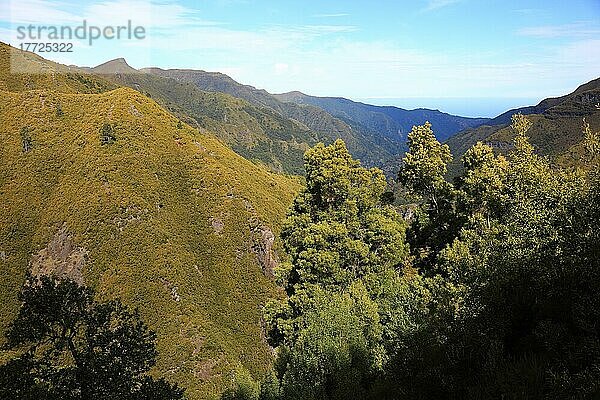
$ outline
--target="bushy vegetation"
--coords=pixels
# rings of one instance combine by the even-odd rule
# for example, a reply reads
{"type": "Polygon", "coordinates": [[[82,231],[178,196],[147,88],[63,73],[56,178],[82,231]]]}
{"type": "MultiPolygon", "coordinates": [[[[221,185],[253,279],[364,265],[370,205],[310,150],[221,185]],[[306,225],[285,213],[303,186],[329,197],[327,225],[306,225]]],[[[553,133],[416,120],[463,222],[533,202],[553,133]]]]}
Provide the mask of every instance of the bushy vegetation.
{"type": "MultiPolygon", "coordinates": [[[[236,150],[240,147],[247,152],[241,154],[248,159],[259,159],[271,166],[271,159],[276,167],[279,161],[284,171],[302,175],[302,156],[307,149],[319,142],[330,144],[339,138],[343,139],[352,155],[370,165],[379,165],[396,157],[402,140],[394,129],[393,140],[383,138],[371,129],[359,124],[350,123],[342,116],[335,117],[323,109],[309,104],[297,104],[279,95],[272,95],[264,90],[241,84],[224,74],[194,70],[186,70],[150,68],[144,70],[160,77],[171,78],[183,83],[189,83],[202,90],[221,96],[225,93],[236,98],[245,100],[252,106],[247,108],[253,111],[246,116],[259,122],[260,128],[252,130],[258,132],[263,131],[270,140],[260,140],[264,143],[272,142],[271,149],[266,154],[264,150],[247,146],[245,141],[238,142],[228,141],[236,150]]],[[[237,118],[233,114],[226,122],[233,121],[237,118]]]]}
{"type": "MultiPolygon", "coordinates": [[[[264,311],[270,342],[277,350],[275,369],[248,398],[279,399],[475,399],[592,398],[600,395],[600,312],[600,177],[597,161],[587,168],[559,168],[536,154],[526,135],[531,123],[519,114],[513,118],[514,150],[505,156],[495,154],[490,147],[478,142],[462,158],[464,172],[453,184],[443,179],[450,156],[447,146],[438,143],[428,124],[414,128],[409,136],[409,147],[399,177],[408,192],[419,202],[405,210],[408,222],[398,217],[398,212],[379,201],[384,188],[379,171],[360,168],[340,142],[328,147],[320,145],[306,153],[307,187],[296,199],[281,234],[291,262],[278,275],[288,297],[268,303],[264,311]]],[[[596,152],[598,135],[587,129],[587,148],[596,152]]]]}
{"type": "Polygon", "coordinates": [[[94,302],[94,292],[68,279],[57,279],[52,276],[33,276],[29,275],[18,297],[22,304],[18,314],[7,332],[7,341],[5,347],[20,353],[0,367],[0,397],[4,399],[25,400],[33,399],[90,400],[122,399],[127,400],[182,400],[184,390],[161,379],[157,380],[146,374],[156,361],[155,335],[142,321],[137,310],[130,311],[118,300],[101,303],[94,302]]]}
{"type": "MultiPolygon", "coordinates": [[[[4,334],[20,309],[18,294],[33,259],[44,250],[63,226],[75,247],[85,249],[87,255],[81,271],[85,284],[96,291],[99,302],[120,298],[127,307],[139,308],[141,317],[156,334],[157,359],[150,375],[163,377],[186,388],[188,399],[216,398],[229,384],[232,370],[244,371],[255,379],[265,373],[272,363],[272,353],[262,337],[260,308],[267,298],[277,296],[276,287],[261,269],[259,258],[253,248],[267,226],[277,235],[286,211],[300,187],[298,180],[275,174],[238,156],[209,132],[201,133],[185,123],[178,129],[178,119],[142,94],[125,87],[93,95],[76,80],[59,74],[34,76],[10,74],[2,67],[0,71],[0,87],[9,89],[0,95],[0,231],[0,346],[5,343],[4,334]],[[101,145],[100,134],[105,124],[112,124],[117,141],[109,145],[101,145]],[[21,130],[25,128],[32,144],[28,152],[23,152],[21,130]],[[37,91],[16,84],[29,82],[37,91]],[[61,106],[62,116],[56,113],[56,104],[61,106]]],[[[0,348],[0,363],[5,363],[13,354],[0,348]]],[[[0,50],[0,65],[6,61],[0,50]]]]}
{"type": "Polygon", "coordinates": [[[173,79],[147,73],[126,73],[110,74],[102,73],[102,77],[118,84],[130,87],[147,94],[164,107],[191,125],[210,132],[218,137],[239,154],[248,159],[264,165],[274,171],[292,174],[302,174],[302,154],[312,145],[316,143],[309,128],[266,107],[251,104],[246,101],[224,93],[202,91],[191,83],[178,82],[173,79]]]}

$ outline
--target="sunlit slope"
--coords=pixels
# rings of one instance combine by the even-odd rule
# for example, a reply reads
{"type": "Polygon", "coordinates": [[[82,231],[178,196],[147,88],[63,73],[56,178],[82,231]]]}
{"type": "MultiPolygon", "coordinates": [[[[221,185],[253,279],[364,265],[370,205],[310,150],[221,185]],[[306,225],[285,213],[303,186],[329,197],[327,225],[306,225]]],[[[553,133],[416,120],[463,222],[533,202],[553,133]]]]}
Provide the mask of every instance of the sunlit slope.
{"type": "Polygon", "coordinates": [[[0,90],[11,91],[21,91],[41,89],[51,89],[66,93],[99,93],[116,88],[114,84],[99,77],[83,73],[77,67],[68,67],[45,59],[33,53],[20,51],[0,41],[0,90]]]}
{"type": "Polygon", "coordinates": [[[261,89],[238,83],[228,76],[217,72],[208,72],[200,70],[191,70],[173,69],[165,70],[158,68],[143,68],[142,71],[166,78],[170,78],[185,83],[191,83],[203,91],[225,93],[244,100],[261,109],[267,108],[281,116],[297,122],[310,129],[311,135],[303,138],[295,136],[294,141],[287,140],[294,147],[299,143],[311,146],[319,142],[331,143],[340,138],[343,139],[353,156],[360,159],[366,165],[382,166],[386,161],[394,159],[397,154],[398,146],[376,131],[370,131],[364,127],[352,126],[342,119],[337,118],[321,108],[313,105],[281,101],[275,96],[261,89]]]}
{"type": "Polygon", "coordinates": [[[508,111],[490,121],[491,125],[487,125],[465,130],[450,138],[447,143],[455,157],[452,168],[455,170],[459,168],[460,158],[468,149],[478,141],[485,142],[501,152],[510,149],[515,134],[508,124],[512,115],[516,113],[526,114],[532,125],[528,132],[530,138],[538,153],[548,156],[554,161],[566,165],[572,165],[580,162],[583,151],[583,142],[584,136],[582,128],[584,118],[594,131],[600,131],[600,78],[581,85],[573,92],[564,96],[542,100],[538,105],[508,111]]]}
{"type": "Polygon", "coordinates": [[[265,165],[274,171],[295,174],[303,174],[303,154],[315,141],[315,134],[309,128],[294,120],[285,117],[270,108],[253,105],[246,101],[224,93],[203,91],[190,82],[179,82],[169,78],[138,71],[128,66],[124,59],[117,59],[89,70],[119,85],[134,88],[155,100],[164,107],[191,125],[215,134],[237,153],[248,159],[265,165]]]}
{"type": "Polygon", "coordinates": [[[68,94],[50,90],[14,92],[2,91],[0,95],[0,258],[0,330],[4,331],[18,309],[17,292],[31,264],[47,269],[71,266],[70,274],[80,272],[85,282],[106,298],[117,297],[140,309],[142,316],[158,334],[159,359],[155,372],[187,387],[191,399],[199,399],[217,393],[229,382],[232,369],[245,368],[258,375],[271,362],[271,352],[262,339],[260,306],[264,299],[273,295],[276,288],[269,277],[272,257],[270,228],[275,231],[299,185],[294,181],[272,173],[238,156],[209,134],[201,134],[178,120],[147,97],[129,88],[120,88],[101,94],[68,94]]]}

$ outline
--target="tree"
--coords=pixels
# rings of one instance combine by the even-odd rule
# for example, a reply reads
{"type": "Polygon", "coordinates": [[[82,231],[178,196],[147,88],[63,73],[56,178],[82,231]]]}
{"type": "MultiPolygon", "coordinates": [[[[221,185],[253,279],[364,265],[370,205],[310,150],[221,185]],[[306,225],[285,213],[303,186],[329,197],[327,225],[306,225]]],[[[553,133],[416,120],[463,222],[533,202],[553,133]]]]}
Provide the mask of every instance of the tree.
{"type": "Polygon", "coordinates": [[[470,220],[480,218],[486,221],[489,228],[491,218],[496,217],[502,213],[502,207],[507,201],[505,196],[508,162],[503,155],[496,156],[490,146],[478,142],[464,154],[462,160],[464,168],[464,174],[457,179],[460,191],[458,200],[460,212],[464,213],[470,220]]]}
{"type": "Polygon", "coordinates": [[[410,245],[418,267],[423,271],[431,272],[438,254],[443,248],[455,238],[464,222],[456,209],[456,197],[457,193],[453,185],[446,180],[447,166],[452,159],[448,145],[439,143],[432,130],[430,122],[426,122],[423,126],[414,126],[408,137],[409,151],[405,154],[398,176],[398,180],[419,203],[414,214],[414,219],[407,234],[410,245]]]}
{"type": "Polygon", "coordinates": [[[347,287],[355,280],[364,276],[400,266],[407,255],[407,247],[404,240],[406,224],[393,207],[382,204],[380,199],[385,190],[386,182],[383,173],[377,169],[365,169],[351,157],[342,141],[338,140],[331,146],[317,145],[305,154],[307,188],[297,196],[284,224],[282,237],[285,248],[291,259],[288,272],[284,278],[286,291],[290,296],[302,289],[309,289],[315,285],[322,287],[347,287]]]}
{"type": "MultiPolygon", "coordinates": [[[[430,399],[535,398],[598,398],[600,392],[600,258],[600,168],[596,163],[586,168],[561,168],[538,154],[526,135],[531,123],[522,115],[513,116],[514,149],[505,156],[496,154],[492,148],[479,142],[463,155],[464,172],[453,184],[443,181],[447,159],[444,148],[436,141],[428,125],[414,128],[400,178],[421,200],[407,233],[417,262],[412,265],[405,257],[399,265],[400,253],[390,252],[395,257],[371,258],[381,248],[370,244],[376,227],[395,227],[392,210],[381,205],[376,185],[367,185],[375,179],[351,159],[340,145],[316,147],[307,157],[307,189],[297,197],[282,236],[291,261],[282,279],[289,298],[269,303],[264,310],[271,342],[277,345],[276,376],[269,384],[271,398],[290,399],[383,398],[430,399]],[[380,223],[371,226],[366,217],[375,212],[380,223]],[[361,185],[355,184],[357,175],[363,180],[361,185]]],[[[584,125],[587,152],[594,154],[598,150],[595,135],[584,125]]]]}
{"type": "Polygon", "coordinates": [[[600,324],[598,309],[600,258],[599,251],[597,205],[598,183],[593,173],[586,177],[581,171],[558,168],[535,152],[526,135],[530,123],[521,115],[515,115],[512,126],[515,132],[515,149],[505,159],[495,156],[479,144],[464,159],[467,172],[462,179],[465,198],[488,208],[486,222],[465,225],[456,240],[441,252],[439,259],[440,269],[448,272],[448,281],[462,289],[441,362],[446,365],[444,381],[451,382],[446,391],[461,398],[595,398],[600,392],[600,336],[597,330],[588,328],[600,324]],[[491,185],[493,192],[480,185],[484,182],[491,185]]]}
{"type": "Polygon", "coordinates": [[[385,358],[380,317],[387,318],[387,311],[384,307],[380,316],[378,302],[385,298],[390,280],[397,278],[407,262],[408,248],[405,242],[406,223],[392,206],[382,204],[381,199],[386,187],[386,181],[381,170],[363,168],[358,161],[353,160],[342,141],[338,140],[330,146],[319,144],[305,154],[306,188],[297,196],[285,222],[281,236],[290,260],[277,274],[289,297],[283,300],[272,300],[265,306],[264,313],[268,328],[268,341],[278,348],[277,367],[277,380],[285,398],[341,398],[366,396],[382,369],[385,358]]]}
{"type": "Polygon", "coordinates": [[[414,126],[408,136],[408,145],[409,149],[402,161],[402,167],[399,173],[399,181],[415,194],[419,194],[429,200],[436,212],[439,211],[438,196],[447,190],[448,184],[444,177],[447,171],[447,165],[453,159],[448,145],[439,143],[436,138],[431,128],[431,124],[427,121],[424,125],[418,126],[414,126]]]}
{"type": "Polygon", "coordinates": [[[321,293],[314,301],[315,306],[305,312],[305,328],[299,331],[298,336],[294,343],[281,351],[277,362],[281,378],[283,398],[303,400],[316,399],[331,399],[366,398],[370,388],[382,366],[382,350],[379,346],[381,331],[376,304],[370,300],[365,288],[357,282],[347,293],[321,293]]]}
{"type": "Polygon", "coordinates": [[[22,305],[18,314],[7,333],[6,347],[21,354],[0,367],[0,380],[4,385],[0,390],[0,398],[31,399],[35,398],[85,400],[127,399],[138,400],[163,399],[168,400],[183,399],[183,390],[161,379],[156,380],[144,374],[154,365],[156,356],[155,335],[142,321],[137,311],[130,311],[118,301],[99,303],[93,302],[93,291],[70,280],[60,280],[47,276],[38,277],[28,276],[20,294],[22,305]]]}

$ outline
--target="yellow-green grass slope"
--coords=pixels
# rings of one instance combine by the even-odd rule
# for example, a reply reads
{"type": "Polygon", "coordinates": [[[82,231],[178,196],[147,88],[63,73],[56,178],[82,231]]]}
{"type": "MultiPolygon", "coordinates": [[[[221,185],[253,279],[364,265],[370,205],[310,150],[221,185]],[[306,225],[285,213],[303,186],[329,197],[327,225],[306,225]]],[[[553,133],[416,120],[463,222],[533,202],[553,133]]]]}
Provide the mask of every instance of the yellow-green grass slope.
{"type": "Polygon", "coordinates": [[[316,144],[315,133],[301,123],[283,116],[269,108],[255,106],[244,100],[224,93],[203,91],[190,82],[179,82],[173,79],[134,70],[122,59],[108,62],[90,71],[121,86],[131,87],[149,96],[165,108],[191,125],[215,134],[237,153],[248,159],[265,165],[274,171],[295,174],[303,174],[303,154],[310,146],[316,144]]]}
{"type": "Polygon", "coordinates": [[[62,93],[80,90],[64,77],[14,77],[11,83],[2,64],[2,87],[17,90],[0,92],[0,327],[2,335],[19,308],[17,294],[32,260],[57,238],[57,231],[66,231],[79,254],[88,252],[81,266],[85,283],[96,289],[101,298],[120,298],[129,305],[139,308],[144,320],[157,332],[159,357],[154,373],[188,388],[189,399],[213,398],[232,381],[232,371],[244,368],[257,377],[269,367],[272,355],[263,338],[259,308],[263,300],[277,293],[275,286],[262,270],[257,253],[268,247],[264,240],[266,226],[275,231],[299,186],[296,182],[257,166],[237,155],[215,138],[184,125],[150,99],[127,87],[98,94],[62,93]],[[102,146],[99,134],[106,124],[111,124],[116,141],[102,146]],[[13,82],[28,79],[36,85],[36,90],[26,90],[13,82]],[[65,79],[58,88],[52,85],[57,79],[65,79]],[[23,140],[31,144],[24,152],[23,140]]]}

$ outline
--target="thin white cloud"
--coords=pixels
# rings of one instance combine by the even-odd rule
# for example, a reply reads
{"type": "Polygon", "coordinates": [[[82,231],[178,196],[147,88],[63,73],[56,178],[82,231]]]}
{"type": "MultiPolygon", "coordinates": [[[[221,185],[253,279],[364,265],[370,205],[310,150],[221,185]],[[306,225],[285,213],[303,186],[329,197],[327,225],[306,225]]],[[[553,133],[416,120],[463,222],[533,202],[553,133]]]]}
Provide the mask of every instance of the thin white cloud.
{"type": "Polygon", "coordinates": [[[347,25],[305,25],[295,28],[291,28],[310,34],[315,34],[317,35],[331,33],[352,32],[358,30],[357,26],[347,25]]]}
{"type": "MultiPolygon", "coordinates": [[[[598,71],[598,67],[600,64],[600,38],[596,39],[588,39],[572,42],[558,49],[557,54],[557,59],[564,64],[568,64],[580,66],[586,66],[591,69],[595,68],[598,71]]],[[[595,75],[600,75],[598,72],[595,75]]]]}
{"type": "Polygon", "coordinates": [[[99,25],[116,25],[118,21],[125,21],[130,20],[149,29],[155,28],[160,29],[172,28],[174,29],[189,25],[198,26],[210,26],[219,25],[220,23],[216,21],[212,21],[201,18],[197,11],[191,9],[174,3],[161,3],[156,1],[136,0],[110,0],[93,4],[85,9],[85,14],[88,19],[92,19],[99,25]]]}
{"type": "Polygon", "coordinates": [[[600,28],[589,23],[583,22],[577,22],[577,23],[558,25],[552,25],[528,27],[522,28],[517,31],[518,35],[540,38],[544,39],[549,38],[576,37],[589,37],[597,35],[600,35],[600,28]]]}
{"type": "Polygon", "coordinates": [[[433,11],[439,9],[458,3],[462,1],[463,0],[427,0],[427,4],[423,10],[421,11],[433,11]]]}
{"type": "Polygon", "coordinates": [[[357,30],[356,26],[340,25],[304,25],[294,26],[272,25],[256,31],[237,30],[222,26],[191,26],[185,29],[166,29],[152,35],[148,35],[148,39],[138,45],[150,47],[154,51],[213,50],[224,54],[254,56],[264,55],[265,56],[283,51],[297,51],[307,44],[316,39],[326,36],[336,37],[357,30]]]}
{"type": "Polygon", "coordinates": [[[326,14],[316,14],[311,17],[316,18],[337,18],[349,16],[351,14],[345,13],[332,13],[328,14],[324,13],[326,14]]]}
{"type": "Polygon", "coordinates": [[[534,8],[524,8],[520,9],[515,9],[511,11],[518,14],[526,15],[537,14],[541,12],[542,10],[534,8]]]}
{"type": "Polygon", "coordinates": [[[68,5],[60,1],[44,0],[14,0],[10,1],[3,1],[0,5],[0,20],[6,22],[16,24],[27,24],[50,25],[81,22],[81,17],[70,11],[68,5]]]}
{"type": "Polygon", "coordinates": [[[75,11],[73,5],[61,1],[47,0],[13,0],[8,2],[4,1],[0,3],[0,21],[16,24],[32,24],[45,26],[67,24],[81,24],[84,19],[90,24],[101,26],[114,26],[126,24],[129,19],[136,25],[140,25],[148,29],[155,28],[160,29],[171,28],[176,29],[186,25],[201,26],[209,26],[220,25],[220,22],[202,19],[197,11],[171,2],[160,2],[156,0],[110,0],[94,2],[75,11]]]}

